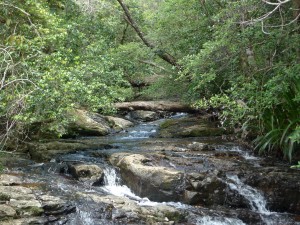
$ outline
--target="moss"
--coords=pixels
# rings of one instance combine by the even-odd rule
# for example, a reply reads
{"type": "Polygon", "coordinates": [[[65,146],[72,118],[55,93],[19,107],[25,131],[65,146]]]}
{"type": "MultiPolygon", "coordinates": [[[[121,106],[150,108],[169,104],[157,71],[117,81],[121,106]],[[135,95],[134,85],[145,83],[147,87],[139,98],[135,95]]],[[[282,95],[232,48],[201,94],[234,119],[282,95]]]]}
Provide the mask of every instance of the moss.
{"type": "Polygon", "coordinates": [[[30,214],[28,215],[35,216],[39,216],[43,214],[44,212],[45,211],[41,208],[36,206],[30,206],[32,207],[28,207],[24,209],[21,210],[24,211],[28,213],[30,214]]]}
{"type": "Polygon", "coordinates": [[[187,137],[194,137],[211,136],[219,136],[225,134],[225,130],[221,128],[216,128],[200,127],[196,127],[193,129],[186,130],[178,134],[178,136],[187,137]]]}
{"type": "Polygon", "coordinates": [[[10,200],[10,196],[2,193],[0,193],[0,201],[9,201],[10,200]]]}
{"type": "Polygon", "coordinates": [[[186,213],[181,213],[177,211],[173,212],[166,212],[165,214],[165,218],[166,216],[169,220],[170,221],[178,222],[182,223],[180,222],[186,222],[186,215],[187,217],[186,213]]]}
{"type": "Polygon", "coordinates": [[[160,128],[165,129],[171,127],[169,126],[173,126],[178,123],[174,120],[170,119],[169,120],[165,120],[164,122],[160,124],[160,128]]]}

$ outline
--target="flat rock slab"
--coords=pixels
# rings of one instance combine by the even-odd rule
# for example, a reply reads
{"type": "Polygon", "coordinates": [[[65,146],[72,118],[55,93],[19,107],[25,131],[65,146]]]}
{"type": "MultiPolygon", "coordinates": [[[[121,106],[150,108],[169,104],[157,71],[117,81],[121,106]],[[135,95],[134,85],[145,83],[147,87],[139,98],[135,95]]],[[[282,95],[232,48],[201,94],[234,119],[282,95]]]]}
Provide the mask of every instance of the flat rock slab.
{"type": "Polygon", "coordinates": [[[157,204],[154,206],[144,206],[140,205],[135,201],[127,198],[111,195],[104,196],[100,196],[95,194],[90,194],[82,193],[78,192],[77,195],[82,197],[91,199],[93,201],[98,204],[104,204],[108,205],[105,210],[111,212],[105,212],[106,215],[109,214],[111,220],[122,218],[128,221],[134,221],[139,223],[133,223],[136,224],[174,224],[177,222],[184,222],[186,219],[186,214],[180,211],[173,207],[162,204],[157,204]]]}
{"type": "Polygon", "coordinates": [[[201,117],[186,117],[188,118],[173,119],[169,119],[162,123],[160,126],[158,134],[159,137],[167,138],[171,138],[198,137],[219,136],[231,133],[223,128],[217,126],[219,125],[215,122],[209,121],[209,118],[201,117]]]}

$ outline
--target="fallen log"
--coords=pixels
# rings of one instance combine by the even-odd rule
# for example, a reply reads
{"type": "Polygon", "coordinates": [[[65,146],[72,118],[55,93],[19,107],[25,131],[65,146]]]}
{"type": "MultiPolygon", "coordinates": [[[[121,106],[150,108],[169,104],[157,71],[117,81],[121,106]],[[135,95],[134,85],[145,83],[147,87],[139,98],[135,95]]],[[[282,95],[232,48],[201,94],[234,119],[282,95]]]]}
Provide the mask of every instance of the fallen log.
{"type": "Polygon", "coordinates": [[[135,101],[131,102],[126,102],[116,103],[113,105],[117,110],[126,111],[140,110],[151,111],[159,111],[180,112],[196,112],[197,110],[186,104],[178,103],[180,102],[164,101],[135,101]]]}

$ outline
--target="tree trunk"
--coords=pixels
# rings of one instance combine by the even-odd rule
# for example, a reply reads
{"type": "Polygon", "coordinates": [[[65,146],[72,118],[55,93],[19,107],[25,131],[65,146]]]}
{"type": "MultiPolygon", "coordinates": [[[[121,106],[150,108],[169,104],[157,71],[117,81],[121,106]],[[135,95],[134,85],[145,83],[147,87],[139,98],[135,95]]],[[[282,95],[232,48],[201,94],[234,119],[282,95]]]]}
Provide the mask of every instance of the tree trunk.
{"type": "Polygon", "coordinates": [[[128,102],[116,103],[113,105],[116,109],[125,111],[140,110],[160,111],[179,112],[196,112],[197,110],[188,105],[182,104],[178,102],[164,101],[134,101],[132,102],[128,102]]]}
{"type": "Polygon", "coordinates": [[[147,47],[154,50],[155,54],[165,61],[174,66],[179,70],[182,70],[182,66],[178,64],[176,59],[170,54],[161,49],[158,48],[152,43],[148,40],[146,38],[144,34],[139,27],[135,21],[132,17],[127,6],[124,4],[123,0],[117,0],[121,6],[125,14],[126,18],[125,17],[126,20],[135,31],[139,37],[147,47]]]}

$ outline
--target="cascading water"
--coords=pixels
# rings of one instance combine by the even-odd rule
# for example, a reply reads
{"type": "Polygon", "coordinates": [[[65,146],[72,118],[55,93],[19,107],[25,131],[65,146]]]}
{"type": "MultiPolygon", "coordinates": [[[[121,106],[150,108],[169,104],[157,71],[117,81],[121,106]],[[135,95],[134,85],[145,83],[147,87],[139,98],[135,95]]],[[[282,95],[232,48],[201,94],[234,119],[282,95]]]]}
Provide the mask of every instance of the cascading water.
{"type": "Polygon", "coordinates": [[[237,192],[248,200],[252,210],[257,212],[261,214],[270,215],[271,213],[270,211],[266,209],[267,202],[266,201],[262,194],[260,193],[255,189],[250,186],[245,184],[239,179],[237,175],[227,175],[228,180],[229,180],[228,184],[231,190],[233,190],[237,191],[237,192]]]}
{"type": "MultiPolygon", "coordinates": [[[[29,172],[23,174],[30,175],[34,181],[43,182],[52,194],[69,200],[76,208],[76,212],[67,217],[68,221],[60,224],[77,225],[101,225],[130,224],[126,222],[120,223],[109,216],[110,210],[106,211],[107,204],[94,201],[90,196],[96,196],[100,198],[114,198],[132,202],[143,210],[169,206],[187,214],[188,221],[181,224],[202,225],[257,225],[292,225],[299,224],[289,215],[281,214],[269,211],[263,195],[255,189],[245,184],[235,175],[228,175],[225,179],[228,187],[248,201],[250,210],[233,206],[227,207],[217,203],[211,206],[199,204],[201,206],[188,205],[178,202],[154,202],[146,198],[142,198],[134,194],[127,186],[122,183],[117,170],[107,163],[108,156],[116,152],[124,152],[138,154],[152,154],[158,157],[160,165],[183,171],[196,179],[194,185],[203,181],[200,175],[209,176],[202,171],[208,171],[213,169],[217,171],[237,171],[241,168],[251,168],[256,164],[260,167],[262,159],[253,156],[242,148],[231,143],[215,142],[212,138],[212,144],[217,148],[209,151],[192,150],[187,148],[188,144],[195,142],[211,143],[209,139],[185,138],[175,138],[171,140],[160,138],[146,139],[151,137],[156,131],[160,121],[138,125],[118,134],[102,137],[95,137],[93,141],[108,144],[113,148],[106,148],[92,149],[70,153],[56,158],[49,163],[29,165],[29,172]],[[73,179],[66,168],[63,175],[61,171],[62,166],[66,167],[70,164],[95,164],[102,168],[105,174],[103,186],[93,186],[73,179]],[[225,161],[229,164],[224,164],[225,168],[213,163],[225,161]],[[226,158],[227,152],[235,152],[232,158],[226,158]],[[218,152],[225,152],[224,156],[218,152]]],[[[112,207],[121,219],[130,214],[119,214],[117,208],[112,207]]],[[[174,118],[186,117],[186,114],[177,114],[174,118]]],[[[145,224],[144,220],[141,220],[135,224],[145,224]]],[[[199,194],[205,194],[200,189],[199,194]]],[[[193,191],[186,193],[193,195],[193,191]]],[[[106,203],[110,206],[115,203],[106,203]]],[[[253,170],[254,174],[258,170],[253,170]]],[[[212,198],[216,197],[212,193],[212,198]]]]}
{"type": "Polygon", "coordinates": [[[236,191],[248,201],[250,206],[253,211],[258,213],[261,219],[264,224],[269,225],[287,224],[288,220],[284,215],[281,215],[275,212],[272,212],[267,209],[267,202],[263,195],[257,190],[252,187],[248,185],[247,185],[240,180],[237,175],[227,175],[227,179],[228,179],[227,183],[231,190],[232,190],[236,191]]]}
{"type": "Polygon", "coordinates": [[[101,188],[108,193],[113,195],[122,197],[126,197],[130,198],[134,200],[140,200],[141,198],[137,196],[125,185],[121,185],[120,183],[120,179],[117,175],[117,174],[116,170],[112,167],[108,167],[104,169],[104,187],[101,188]]]}
{"type": "Polygon", "coordinates": [[[241,221],[242,220],[231,218],[224,218],[216,217],[218,218],[213,218],[209,216],[205,216],[197,220],[197,225],[247,225],[241,221]]]}

